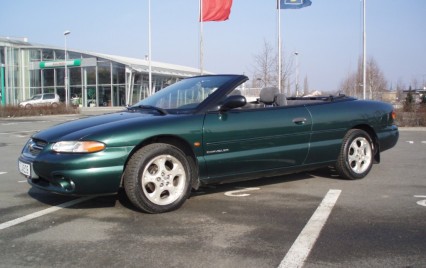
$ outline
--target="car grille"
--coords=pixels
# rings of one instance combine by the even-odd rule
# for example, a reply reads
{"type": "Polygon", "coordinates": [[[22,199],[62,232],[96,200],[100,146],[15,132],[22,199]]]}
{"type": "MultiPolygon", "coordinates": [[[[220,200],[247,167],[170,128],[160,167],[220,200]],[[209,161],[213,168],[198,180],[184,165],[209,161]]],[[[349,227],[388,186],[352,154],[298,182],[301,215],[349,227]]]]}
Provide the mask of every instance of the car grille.
{"type": "Polygon", "coordinates": [[[48,143],[42,140],[35,139],[31,139],[28,143],[27,145],[27,149],[30,154],[34,156],[38,155],[44,148],[47,144],[48,143]]]}

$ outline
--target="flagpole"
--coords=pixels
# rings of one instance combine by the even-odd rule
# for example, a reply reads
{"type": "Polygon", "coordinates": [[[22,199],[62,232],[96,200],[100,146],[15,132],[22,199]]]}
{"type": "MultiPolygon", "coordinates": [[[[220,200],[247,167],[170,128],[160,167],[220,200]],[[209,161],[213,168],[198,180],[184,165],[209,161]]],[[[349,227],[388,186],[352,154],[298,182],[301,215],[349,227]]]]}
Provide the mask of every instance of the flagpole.
{"type": "Polygon", "coordinates": [[[202,1],[204,0],[199,0],[199,4],[200,18],[200,74],[203,75],[203,39],[203,5],[202,1]]]}
{"type": "Polygon", "coordinates": [[[280,0],[276,0],[278,1],[278,88],[280,93],[282,93],[281,88],[281,72],[282,72],[281,68],[282,64],[281,45],[281,6],[281,2],[280,0]]]}
{"type": "Polygon", "coordinates": [[[149,19],[148,26],[148,43],[149,41],[148,48],[148,58],[149,64],[148,62],[149,68],[149,95],[151,95],[153,94],[152,89],[152,70],[151,51],[151,0],[149,0],[148,3],[149,7],[148,8],[148,21],[149,19]]]}
{"type": "Polygon", "coordinates": [[[366,57],[367,59],[366,54],[366,0],[363,0],[363,98],[365,101],[366,97],[366,57]]]}

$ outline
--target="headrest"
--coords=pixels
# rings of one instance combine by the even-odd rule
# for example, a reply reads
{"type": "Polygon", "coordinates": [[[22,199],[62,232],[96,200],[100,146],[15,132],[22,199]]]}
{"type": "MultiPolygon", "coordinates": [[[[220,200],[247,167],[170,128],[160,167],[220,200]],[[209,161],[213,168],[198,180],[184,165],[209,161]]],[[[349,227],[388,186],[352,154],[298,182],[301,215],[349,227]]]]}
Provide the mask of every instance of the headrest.
{"type": "Polygon", "coordinates": [[[285,94],[281,93],[280,93],[276,95],[276,99],[275,101],[276,105],[281,106],[286,106],[287,104],[287,99],[285,94]]]}
{"type": "Polygon", "coordinates": [[[262,88],[260,92],[260,101],[267,104],[271,104],[275,101],[275,97],[279,92],[278,88],[274,87],[265,87],[267,88],[262,88]]]}

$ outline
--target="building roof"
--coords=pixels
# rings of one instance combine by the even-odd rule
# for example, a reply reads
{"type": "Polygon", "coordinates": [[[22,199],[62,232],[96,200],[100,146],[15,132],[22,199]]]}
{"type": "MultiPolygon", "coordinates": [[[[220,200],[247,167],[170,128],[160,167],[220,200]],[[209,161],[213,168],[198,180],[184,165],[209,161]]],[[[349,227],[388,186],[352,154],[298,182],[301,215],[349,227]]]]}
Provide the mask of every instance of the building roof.
{"type": "MultiPolygon", "coordinates": [[[[94,57],[98,57],[103,58],[126,65],[128,67],[132,70],[140,72],[149,72],[149,61],[144,59],[133,58],[121,56],[105,54],[102,53],[83,51],[71,49],[67,49],[68,51],[90,55],[94,57]]],[[[201,71],[197,68],[190,67],[172,64],[154,61],[151,61],[152,73],[161,75],[162,74],[166,75],[185,76],[185,77],[199,75],[201,71]]],[[[65,48],[41,44],[33,43],[28,42],[28,38],[20,38],[0,37],[0,43],[10,44],[15,47],[22,48],[42,48],[51,49],[62,50],[65,48]]],[[[211,74],[213,73],[207,72],[203,72],[207,74],[211,74]]]]}

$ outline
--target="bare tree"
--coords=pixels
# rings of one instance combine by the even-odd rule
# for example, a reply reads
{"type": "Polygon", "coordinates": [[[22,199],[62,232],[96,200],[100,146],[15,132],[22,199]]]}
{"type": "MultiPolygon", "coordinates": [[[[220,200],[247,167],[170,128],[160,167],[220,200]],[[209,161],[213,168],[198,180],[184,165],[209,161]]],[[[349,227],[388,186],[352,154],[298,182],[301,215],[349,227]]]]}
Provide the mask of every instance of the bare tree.
{"type": "Polygon", "coordinates": [[[357,73],[351,73],[341,82],[340,87],[341,92],[347,95],[356,97],[360,98],[362,95],[362,88],[360,88],[361,83],[360,85],[357,75],[357,73]]]}
{"type": "MultiPolygon", "coordinates": [[[[278,86],[278,54],[271,44],[264,39],[264,43],[261,53],[254,55],[254,63],[253,80],[258,82],[258,87],[278,86]]],[[[282,93],[287,91],[287,95],[290,91],[290,78],[292,66],[292,59],[288,60],[287,61],[285,57],[281,62],[281,77],[282,93]]]]}
{"type": "Polygon", "coordinates": [[[411,85],[413,89],[414,90],[419,89],[419,83],[417,79],[415,78],[414,77],[411,81],[411,85]]]}
{"type": "Polygon", "coordinates": [[[257,80],[261,82],[260,87],[263,87],[276,85],[275,80],[276,82],[276,76],[275,72],[277,63],[277,58],[273,48],[265,39],[264,41],[264,45],[261,52],[254,56],[255,65],[254,66],[254,79],[252,80],[257,80]]]}
{"type": "Polygon", "coordinates": [[[403,82],[402,79],[398,79],[396,89],[397,93],[397,97],[398,101],[402,101],[403,99],[403,95],[404,97],[403,91],[404,91],[406,87],[403,82]]]}
{"type": "MultiPolygon", "coordinates": [[[[387,90],[387,82],[382,72],[374,58],[370,58],[367,62],[367,71],[366,69],[367,77],[366,93],[369,99],[381,99],[381,92],[387,90]]],[[[358,98],[362,98],[363,94],[363,89],[362,85],[363,77],[362,63],[361,58],[358,62],[357,71],[353,73],[349,73],[347,77],[342,81],[340,87],[342,92],[348,95],[357,97],[358,98]]]]}
{"type": "Polygon", "coordinates": [[[307,74],[304,79],[303,92],[305,93],[302,95],[307,95],[309,94],[309,90],[308,79],[307,74]]]}
{"type": "Polygon", "coordinates": [[[386,91],[387,89],[387,82],[382,71],[381,70],[378,65],[374,58],[370,58],[368,62],[367,63],[367,87],[369,91],[369,99],[381,99],[381,92],[386,91]]]}

